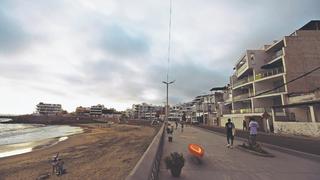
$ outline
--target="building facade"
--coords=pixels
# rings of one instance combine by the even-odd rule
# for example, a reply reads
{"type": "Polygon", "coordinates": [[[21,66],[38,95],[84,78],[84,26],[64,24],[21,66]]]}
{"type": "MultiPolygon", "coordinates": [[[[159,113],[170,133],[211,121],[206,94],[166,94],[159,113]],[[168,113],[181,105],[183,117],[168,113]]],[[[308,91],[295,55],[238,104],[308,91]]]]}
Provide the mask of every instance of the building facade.
{"type": "Polygon", "coordinates": [[[145,103],[141,103],[143,104],[134,104],[132,105],[132,109],[130,112],[131,116],[132,119],[149,120],[154,120],[159,118],[160,116],[164,111],[163,107],[162,106],[158,106],[145,103]]]}
{"type": "Polygon", "coordinates": [[[42,115],[56,115],[61,114],[63,110],[62,111],[62,107],[61,104],[52,104],[40,102],[40,103],[36,105],[36,110],[37,114],[42,115]]]}
{"type": "Polygon", "coordinates": [[[259,123],[262,131],[272,131],[276,128],[278,133],[280,128],[275,122],[280,121],[284,122],[288,121],[301,122],[299,121],[307,122],[311,121],[309,117],[313,117],[313,122],[320,122],[319,115],[320,110],[319,105],[315,104],[303,110],[298,108],[274,108],[272,111],[272,107],[284,107],[291,103],[294,96],[297,100],[306,94],[314,93],[320,86],[320,70],[313,71],[315,68],[320,67],[320,21],[310,21],[309,23],[293,33],[270,45],[266,45],[261,49],[246,50],[234,67],[234,73],[230,79],[231,88],[225,94],[223,108],[224,113],[221,122],[222,126],[228,118],[232,119],[237,128],[242,128],[243,120],[248,124],[249,118],[255,118],[259,123]],[[271,118],[260,118],[267,113],[271,118]],[[231,105],[231,112],[228,111],[231,105]],[[272,119],[272,113],[274,114],[272,119]]]}

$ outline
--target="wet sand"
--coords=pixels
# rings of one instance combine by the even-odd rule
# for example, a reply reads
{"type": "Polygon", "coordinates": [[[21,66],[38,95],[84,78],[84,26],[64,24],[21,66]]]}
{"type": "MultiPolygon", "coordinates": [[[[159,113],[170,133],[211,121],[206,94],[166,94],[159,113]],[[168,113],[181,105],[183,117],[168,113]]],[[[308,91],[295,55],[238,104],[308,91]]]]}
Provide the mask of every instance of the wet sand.
{"type": "Polygon", "coordinates": [[[115,180],[124,179],[131,171],[149,145],[156,132],[153,128],[145,126],[120,125],[116,124],[109,127],[99,124],[90,124],[86,125],[79,125],[84,129],[84,133],[70,136],[67,140],[61,142],[53,146],[39,148],[29,153],[3,158],[0,159],[0,179],[35,179],[41,176],[45,177],[48,173],[50,179],[102,179],[115,180]],[[59,177],[52,175],[52,168],[49,161],[58,151],[60,153],[59,157],[63,159],[66,170],[66,174],[59,177]]]}

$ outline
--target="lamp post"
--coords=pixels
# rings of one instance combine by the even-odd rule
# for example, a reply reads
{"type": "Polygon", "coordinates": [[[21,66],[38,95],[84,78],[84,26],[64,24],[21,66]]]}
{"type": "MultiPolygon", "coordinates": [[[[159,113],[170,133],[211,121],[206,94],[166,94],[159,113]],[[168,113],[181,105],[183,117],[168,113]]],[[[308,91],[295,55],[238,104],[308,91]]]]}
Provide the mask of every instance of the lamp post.
{"type": "Polygon", "coordinates": [[[167,82],[169,81],[162,81],[162,83],[166,84],[166,116],[165,121],[168,122],[168,107],[169,109],[168,95],[169,84],[171,84],[175,82],[176,81],[167,82]]]}

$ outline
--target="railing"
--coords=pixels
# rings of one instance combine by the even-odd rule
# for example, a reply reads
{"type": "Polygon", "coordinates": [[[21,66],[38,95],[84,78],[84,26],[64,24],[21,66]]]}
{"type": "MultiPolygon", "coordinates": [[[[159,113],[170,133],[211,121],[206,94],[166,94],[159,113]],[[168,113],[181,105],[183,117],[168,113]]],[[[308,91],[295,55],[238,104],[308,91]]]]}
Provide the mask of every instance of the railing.
{"type": "Polygon", "coordinates": [[[266,112],[271,113],[271,108],[254,108],[254,112],[257,113],[262,113],[266,112]]]}
{"type": "Polygon", "coordinates": [[[274,94],[278,93],[285,92],[285,88],[284,87],[280,87],[280,88],[267,92],[265,91],[267,90],[256,91],[256,94],[254,95],[258,96],[263,95],[274,94]]]}
{"type": "Polygon", "coordinates": [[[233,97],[234,100],[238,100],[247,99],[252,95],[249,93],[243,93],[245,94],[238,95],[233,97]]]}
{"type": "Polygon", "coordinates": [[[255,75],[255,80],[263,79],[264,78],[275,75],[280,74],[284,72],[283,67],[279,68],[277,68],[271,69],[267,71],[265,71],[255,75]]]}
{"type": "Polygon", "coordinates": [[[251,82],[254,80],[253,76],[248,76],[248,77],[241,79],[233,83],[233,87],[235,87],[246,83],[251,82]]]}
{"type": "Polygon", "coordinates": [[[126,179],[127,180],[154,180],[158,179],[158,176],[161,158],[163,149],[164,141],[164,135],[165,125],[163,124],[161,128],[149,146],[139,161],[131,172],[126,179]]]}
{"type": "Polygon", "coordinates": [[[250,108],[245,108],[247,109],[242,109],[232,110],[232,114],[241,114],[248,113],[252,113],[252,109],[250,108]]]}

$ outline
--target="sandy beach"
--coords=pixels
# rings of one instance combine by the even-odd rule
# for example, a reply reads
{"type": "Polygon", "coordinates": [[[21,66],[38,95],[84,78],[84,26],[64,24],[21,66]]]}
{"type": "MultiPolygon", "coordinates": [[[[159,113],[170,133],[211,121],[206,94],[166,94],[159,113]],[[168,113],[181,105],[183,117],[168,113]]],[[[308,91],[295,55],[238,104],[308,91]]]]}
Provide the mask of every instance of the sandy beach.
{"type": "Polygon", "coordinates": [[[55,145],[47,147],[41,147],[29,153],[13,156],[0,159],[0,179],[35,179],[41,176],[44,177],[48,174],[50,179],[102,179],[115,180],[124,179],[128,175],[149,145],[156,131],[154,128],[146,126],[122,125],[115,124],[110,127],[100,124],[82,124],[81,127],[84,128],[84,133],[70,136],[67,140],[61,142],[55,145]],[[58,151],[65,164],[66,174],[59,177],[52,175],[52,168],[49,161],[58,151]]]}

